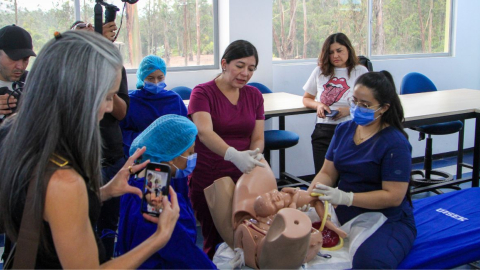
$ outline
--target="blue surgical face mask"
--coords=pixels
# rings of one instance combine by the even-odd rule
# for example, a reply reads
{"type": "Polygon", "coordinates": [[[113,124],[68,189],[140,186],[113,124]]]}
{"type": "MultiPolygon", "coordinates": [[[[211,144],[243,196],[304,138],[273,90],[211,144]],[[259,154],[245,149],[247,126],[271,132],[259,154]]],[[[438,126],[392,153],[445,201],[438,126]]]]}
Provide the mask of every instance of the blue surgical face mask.
{"type": "Polygon", "coordinates": [[[180,169],[176,166],[173,164],[172,164],[176,169],[176,173],[174,178],[182,178],[186,177],[192,173],[196,165],[197,157],[197,153],[194,153],[194,154],[187,156],[189,157],[179,156],[186,159],[187,159],[187,165],[185,169],[180,169]]]}
{"type": "Polygon", "coordinates": [[[381,109],[381,107],[376,110],[375,110],[368,108],[361,107],[357,105],[350,107],[350,114],[354,122],[362,126],[366,126],[372,123],[382,115],[378,115],[377,117],[374,117],[375,112],[376,112],[381,109]]]}
{"type": "Polygon", "coordinates": [[[144,83],[144,87],[143,88],[147,91],[153,94],[156,94],[160,92],[165,89],[166,85],[164,81],[162,81],[156,84],[149,82],[145,81],[144,83]]]}

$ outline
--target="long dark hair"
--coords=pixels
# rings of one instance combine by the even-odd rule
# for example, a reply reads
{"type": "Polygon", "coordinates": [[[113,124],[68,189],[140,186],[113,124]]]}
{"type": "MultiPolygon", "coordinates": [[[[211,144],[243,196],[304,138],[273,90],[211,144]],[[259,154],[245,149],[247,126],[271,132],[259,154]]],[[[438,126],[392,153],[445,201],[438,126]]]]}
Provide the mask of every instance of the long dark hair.
{"type": "Polygon", "coordinates": [[[387,124],[396,128],[408,139],[408,136],[403,127],[404,117],[404,112],[398,94],[397,94],[393,78],[389,72],[384,70],[379,72],[369,72],[362,75],[358,78],[355,84],[356,85],[360,84],[368,88],[372,91],[374,97],[379,103],[382,106],[389,104],[389,109],[384,113],[380,119],[380,126],[387,124]]]}
{"type": "Polygon", "coordinates": [[[18,113],[9,125],[9,129],[0,147],[0,221],[12,241],[17,239],[23,208],[28,207],[34,208],[34,220],[39,221],[43,220],[43,210],[48,182],[52,169],[52,164],[49,160],[56,154],[68,160],[71,166],[84,177],[88,187],[99,194],[99,184],[101,180],[101,140],[98,122],[98,111],[108,92],[114,85],[122,65],[122,59],[120,53],[111,42],[97,34],[86,31],[67,31],[57,38],[50,41],[43,47],[31,69],[20,101],[18,113]],[[31,181],[35,189],[34,204],[25,206],[25,199],[28,186],[31,181]]]}
{"type": "Polygon", "coordinates": [[[247,57],[253,56],[256,60],[255,68],[256,66],[257,68],[259,62],[257,50],[256,50],[255,46],[248,41],[244,40],[237,40],[233,42],[226,48],[224,53],[221,59],[225,59],[228,65],[232,60],[234,60],[247,57]]]}
{"type": "Polygon", "coordinates": [[[318,65],[321,70],[321,74],[325,76],[330,78],[334,76],[334,70],[335,66],[331,63],[329,58],[330,50],[330,45],[337,43],[346,47],[348,51],[348,59],[346,63],[347,68],[349,77],[351,72],[359,62],[354,49],[350,41],[346,35],[342,33],[336,33],[331,35],[325,40],[320,54],[318,60],[318,65]]]}
{"type": "MultiPolygon", "coordinates": [[[[356,85],[360,84],[368,88],[372,91],[374,97],[379,103],[381,105],[390,104],[389,109],[384,113],[380,119],[380,126],[387,124],[399,130],[406,138],[408,141],[408,135],[404,130],[403,126],[404,118],[404,112],[398,95],[396,89],[392,75],[387,71],[384,70],[379,72],[369,72],[362,75],[358,78],[355,84],[356,85]]],[[[413,206],[411,198],[410,186],[412,181],[410,176],[409,186],[406,195],[407,200],[411,206],[413,206]]]]}

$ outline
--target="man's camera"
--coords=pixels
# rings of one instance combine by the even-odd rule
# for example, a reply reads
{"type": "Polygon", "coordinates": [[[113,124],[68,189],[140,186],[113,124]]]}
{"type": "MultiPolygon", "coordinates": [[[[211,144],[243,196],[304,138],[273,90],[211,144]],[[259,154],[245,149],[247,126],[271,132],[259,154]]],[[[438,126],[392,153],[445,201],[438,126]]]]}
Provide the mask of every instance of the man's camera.
{"type": "MultiPolygon", "coordinates": [[[[120,10],[119,9],[116,5],[106,3],[102,0],[97,0],[97,3],[102,5],[105,6],[105,23],[108,23],[114,21],[116,17],[116,12],[120,10]]],[[[139,1],[137,0],[122,0],[122,2],[123,2],[131,4],[134,4],[139,1]]]]}
{"type": "Polygon", "coordinates": [[[17,104],[22,94],[22,93],[24,85],[24,82],[20,81],[17,81],[12,84],[12,89],[14,90],[10,90],[6,87],[1,87],[0,90],[0,95],[8,94],[9,95],[7,101],[7,103],[8,109],[12,111],[12,115],[16,111],[17,107],[10,107],[10,104],[8,103],[10,100],[11,99],[17,99],[17,104]]]}
{"type": "Polygon", "coordinates": [[[105,23],[108,23],[114,21],[116,17],[116,12],[119,11],[119,8],[115,6],[110,4],[106,4],[105,7],[105,23]]]}

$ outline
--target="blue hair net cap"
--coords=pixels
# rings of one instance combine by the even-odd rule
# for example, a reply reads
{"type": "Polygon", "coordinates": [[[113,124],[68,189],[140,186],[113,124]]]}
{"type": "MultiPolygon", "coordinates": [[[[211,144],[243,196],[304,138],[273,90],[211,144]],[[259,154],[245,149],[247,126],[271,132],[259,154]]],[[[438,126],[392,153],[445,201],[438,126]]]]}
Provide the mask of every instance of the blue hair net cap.
{"type": "Polygon", "coordinates": [[[161,70],[166,77],[166,73],[167,74],[165,61],[161,58],[157,56],[153,55],[149,55],[142,59],[136,74],[137,76],[137,82],[136,87],[139,88],[143,87],[145,78],[149,75],[156,70],[161,70]]]}
{"type": "Polygon", "coordinates": [[[142,157],[141,162],[150,159],[151,162],[155,162],[157,163],[170,161],[179,156],[192,146],[196,138],[198,131],[194,123],[186,117],[173,114],[170,114],[160,117],[147,127],[132,143],[130,150],[130,156],[139,148],[146,146],[146,150],[142,157]]]}

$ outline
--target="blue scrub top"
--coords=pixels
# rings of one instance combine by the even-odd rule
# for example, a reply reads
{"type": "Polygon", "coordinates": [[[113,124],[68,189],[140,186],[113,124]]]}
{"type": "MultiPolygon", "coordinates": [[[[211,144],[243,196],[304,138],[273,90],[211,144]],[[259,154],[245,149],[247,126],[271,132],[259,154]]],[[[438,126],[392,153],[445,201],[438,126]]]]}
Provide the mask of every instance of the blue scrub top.
{"type": "MultiPolygon", "coordinates": [[[[139,269],[216,269],[216,267],[204,252],[196,246],[196,240],[197,236],[196,227],[196,222],[188,195],[187,177],[184,178],[172,178],[171,184],[177,194],[180,211],[180,215],[171,237],[168,243],[140,266],[139,269]]],[[[144,219],[140,210],[141,204],[141,200],[137,195],[131,194],[125,194],[121,198],[120,216],[116,249],[117,255],[122,255],[140,244],[153,234],[157,229],[157,224],[149,222],[144,219]]],[[[128,183],[143,190],[144,177],[136,179],[132,176],[128,183]]]]}
{"type": "Polygon", "coordinates": [[[167,90],[163,90],[156,94],[152,94],[142,88],[137,90],[129,91],[130,104],[126,117],[119,123],[122,131],[123,138],[124,152],[126,156],[129,156],[129,151],[131,144],[136,137],[158,118],[167,114],[175,114],[187,117],[187,109],[181,97],[175,92],[167,90]]]}
{"type": "MultiPolygon", "coordinates": [[[[346,192],[365,192],[381,190],[383,181],[390,181],[409,182],[411,169],[411,152],[412,148],[408,140],[400,131],[393,127],[387,127],[359,145],[356,145],[353,138],[358,125],[352,121],[348,121],[338,125],[331,143],[327,152],[326,159],[333,161],[335,167],[339,174],[338,188],[346,192]]],[[[408,216],[413,216],[410,204],[405,197],[403,201],[399,206],[383,209],[374,210],[351,206],[337,206],[336,213],[342,225],[351,219],[365,212],[381,212],[391,221],[397,221],[405,217],[404,212],[408,216]]]]}

